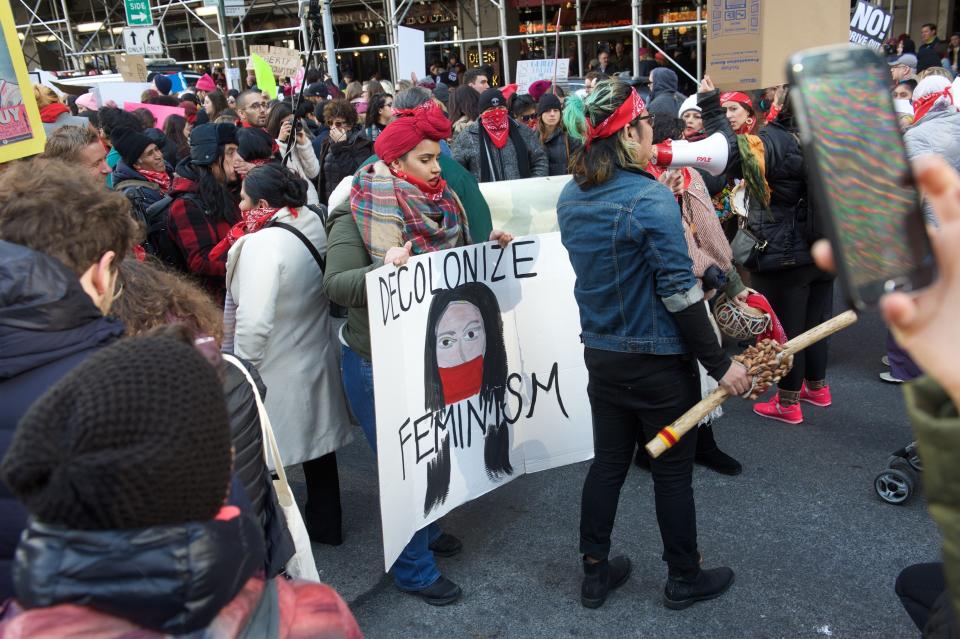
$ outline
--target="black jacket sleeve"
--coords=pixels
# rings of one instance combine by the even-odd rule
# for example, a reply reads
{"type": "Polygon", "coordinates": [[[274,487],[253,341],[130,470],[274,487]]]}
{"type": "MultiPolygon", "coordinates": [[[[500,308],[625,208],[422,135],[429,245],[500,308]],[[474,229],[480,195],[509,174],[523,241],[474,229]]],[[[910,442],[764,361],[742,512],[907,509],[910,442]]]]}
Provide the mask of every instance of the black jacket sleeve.
{"type": "Polygon", "coordinates": [[[701,109],[704,128],[705,132],[708,136],[718,132],[723,134],[727,139],[728,145],[728,160],[725,173],[729,177],[741,177],[739,147],[736,135],[731,128],[720,102],[718,89],[709,92],[698,94],[698,105],[701,109]]]}
{"type": "Polygon", "coordinates": [[[724,352],[718,340],[707,314],[708,310],[704,303],[695,303],[682,310],[672,314],[680,330],[682,336],[693,354],[704,367],[712,378],[719,381],[730,367],[731,362],[724,352]]]}

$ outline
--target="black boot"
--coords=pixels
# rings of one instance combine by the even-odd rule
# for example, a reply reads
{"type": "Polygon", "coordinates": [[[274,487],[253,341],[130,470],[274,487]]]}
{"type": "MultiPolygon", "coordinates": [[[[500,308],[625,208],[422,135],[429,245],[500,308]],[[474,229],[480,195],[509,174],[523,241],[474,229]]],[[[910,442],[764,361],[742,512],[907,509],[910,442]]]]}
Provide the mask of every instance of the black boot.
{"type": "Polygon", "coordinates": [[[742,465],[736,460],[719,449],[715,440],[711,424],[707,423],[699,427],[697,435],[697,441],[695,457],[695,462],[721,474],[728,475],[739,475],[742,471],[742,465]]]}
{"type": "Polygon", "coordinates": [[[337,463],[335,453],[330,453],[317,459],[304,462],[303,468],[307,490],[307,499],[304,509],[304,521],[311,542],[336,546],[343,543],[342,524],[342,514],[337,463]]]}
{"type": "Polygon", "coordinates": [[[604,560],[594,563],[588,563],[584,558],[583,565],[585,574],[582,585],[581,596],[582,605],[589,608],[598,608],[604,603],[610,591],[617,588],[625,583],[631,572],[631,564],[629,559],[623,555],[609,560],[604,560]]]}
{"type": "Polygon", "coordinates": [[[678,610],[686,608],[696,602],[715,598],[723,594],[734,581],[734,573],[729,567],[719,567],[714,569],[700,570],[697,578],[687,579],[669,577],[664,589],[664,602],[667,608],[678,610]]]}

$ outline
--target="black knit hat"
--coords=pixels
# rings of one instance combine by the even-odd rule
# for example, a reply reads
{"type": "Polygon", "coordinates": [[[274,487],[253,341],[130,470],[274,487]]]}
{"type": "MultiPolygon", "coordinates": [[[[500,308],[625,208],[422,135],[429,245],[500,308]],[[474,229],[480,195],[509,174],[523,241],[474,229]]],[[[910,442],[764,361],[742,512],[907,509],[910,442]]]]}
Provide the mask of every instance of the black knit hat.
{"type": "Polygon", "coordinates": [[[479,112],[482,113],[488,109],[498,107],[507,107],[507,102],[502,93],[499,89],[491,87],[481,93],[479,99],[479,112]]]}
{"type": "Polygon", "coordinates": [[[129,128],[123,127],[119,127],[111,131],[110,136],[111,143],[120,155],[122,159],[128,166],[132,167],[139,159],[148,146],[153,143],[149,138],[142,134],[129,128]]]}
{"type": "Polygon", "coordinates": [[[43,522],[83,530],[132,529],[214,519],[227,496],[231,467],[231,435],[222,387],[216,371],[193,346],[170,337],[129,338],[93,354],[38,399],[21,420],[0,469],[0,477],[31,514],[43,522]]]}
{"type": "Polygon", "coordinates": [[[547,111],[553,109],[562,110],[562,105],[558,96],[552,93],[545,93],[540,99],[537,106],[537,116],[540,116],[547,111]]]}
{"type": "Polygon", "coordinates": [[[226,144],[237,144],[236,126],[229,123],[214,124],[210,123],[194,127],[190,135],[189,142],[191,159],[194,164],[202,166],[208,166],[214,163],[221,155],[226,144]]]}

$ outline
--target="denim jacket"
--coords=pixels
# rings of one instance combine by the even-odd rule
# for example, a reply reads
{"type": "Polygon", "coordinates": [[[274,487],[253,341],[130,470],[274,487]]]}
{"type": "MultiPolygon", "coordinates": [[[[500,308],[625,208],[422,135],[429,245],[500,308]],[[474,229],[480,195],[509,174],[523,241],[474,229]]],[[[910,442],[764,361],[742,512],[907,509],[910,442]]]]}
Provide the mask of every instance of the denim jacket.
{"type": "Polygon", "coordinates": [[[574,293],[579,307],[583,342],[586,347],[612,351],[661,355],[683,354],[689,352],[672,315],[704,299],[703,293],[693,271],[685,240],[679,207],[670,190],[645,173],[617,169],[613,179],[585,191],[573,180],[562,190],[557,209],[562,242],[568,252],[576,277],[574,293]]]}

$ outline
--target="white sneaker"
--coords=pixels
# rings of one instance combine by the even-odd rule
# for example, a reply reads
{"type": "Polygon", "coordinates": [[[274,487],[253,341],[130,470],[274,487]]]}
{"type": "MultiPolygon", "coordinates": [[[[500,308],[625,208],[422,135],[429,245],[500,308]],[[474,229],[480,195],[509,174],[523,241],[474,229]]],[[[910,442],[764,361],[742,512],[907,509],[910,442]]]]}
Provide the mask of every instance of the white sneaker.
{"type": "Polygon", "coordinates": [[[905,381],[895,377],[889,372],[883,372],[879,374],[879,378],[883,381],[887,383],[894,384],[901,384],[905,381]]]}

